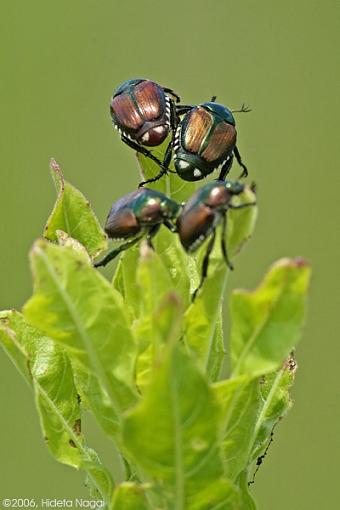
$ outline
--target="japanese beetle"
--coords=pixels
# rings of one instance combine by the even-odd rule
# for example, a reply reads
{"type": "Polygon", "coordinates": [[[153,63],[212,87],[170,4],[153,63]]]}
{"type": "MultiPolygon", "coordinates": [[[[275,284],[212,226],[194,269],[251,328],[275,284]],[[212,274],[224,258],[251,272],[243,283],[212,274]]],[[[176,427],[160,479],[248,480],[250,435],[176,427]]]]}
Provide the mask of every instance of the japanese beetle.
{"type": "MultiPolygon", "coordinates": [[[[177,115],[184,115],[177,127],[174,144],[174,163],[177,174],[183,179],[189,181],[196,181],[204,178],[215,170],[218,166],[222,165],[219,180],[224,180],[231,167],[234,155],[243,169],[241,177],[248,176],[248,171],[242,160],[236,145],[237,134],[233,112],[223,105],[213,102],[217,97],[213,97],[211,101],[195,106],[189,106],[185,105],[177,107],[177,115]]],[[[251,111],[243,105],[240,112],[251,111]]]]}
{"type": "Polygon", "coordinates": [[[122,141],[138,152],[151,159],[160,166],[161,172],[154,178],[140,184],[140,186],[158,179],[167,171],[171,158],[172,146],[176,125],[176,111],[173,98],[178,102],[180,98],[175,92],[150,80],[140,79],[132,79],[125,82],[114,91],[110,105],[111,118],[114,126],[120,133],[122,141]],[[160,145],[167,137],[172,130],[172,138],[168,146],[163,163],[145,147],[155,147],[160,145]]]}
{"type": "Polygon", "coordinates": [[[177,231],[179,235],[180,241],[186,252],[191,253],[197,250],[206,239],[210,237],[206,253],[203,260],[200,284],[193,294],[193,301],[198,291],[202,286],[207,275],[209,263],[209,258],[215,242],[216,227],[222,222],[221,249],[225,262],[231,271],[233,267],[228,257],[226,243],[227,213],[228,209],[240,209],[254,205],[256,203],[246,203],[234,206],[231,202],[233,196],[241,194],[244,191],[245,185],[237,181],[221,180],[216,180],[208,183],[196,191],[184,206],[176,222],[177,231]]]}
{"type": "Polygon", "coordinates": [[[117,240],[127,240],[127,241],[111,251],[101,260],[95,263],[94,267],[104,266],[118,255],[118,254],[136,244],[142,237],[146,236],[149,246],[152,247],[152,239],[159,229],[162,224],[172,231],[177,230],[174,223],[179,213],[181,206],[160,192],[146,188],[140,188],[122,197],[113,203],[106,221],[105,230],[109,238],[117,240]]]}

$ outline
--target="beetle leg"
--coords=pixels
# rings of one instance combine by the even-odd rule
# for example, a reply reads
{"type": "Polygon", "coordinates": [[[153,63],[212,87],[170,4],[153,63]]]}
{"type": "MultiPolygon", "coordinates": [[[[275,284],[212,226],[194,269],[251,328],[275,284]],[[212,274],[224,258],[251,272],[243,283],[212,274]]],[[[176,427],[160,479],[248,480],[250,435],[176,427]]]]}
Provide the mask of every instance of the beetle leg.
{"type": "Polygon", "coordinates": [[[146,238],[148,246],[153,250],[154,250],[154,247],[152,241],[153,237],[155,236],[158,231],[160,227],[159,223],[158,225],[153,225],[153,226],[149,228],[146,238]]]}
{"type": "Polygon", "coordinates": [[[175,107],[176,109],[177,115],[182,115],[190,111],[194,106],[190,105],[176,105],[175,107]]]}
{"type": "Polygon", "coordinates": [[[255,206],[256,204],[256,202],[250,202],[252,203],[248,203],[236,205],[229,205],[228,208],[233,209],[241,209],[251,206],[255,206]]]}
{"type": "Polygon", "coordinates": [[[177,173],[168,168],[171,161],[173,147],[176,134],[176,130],[179,122],[179,117],[178,117],[176,112],[176,108],[173,102],[171,102],[170,105],[170,127],[172,134],[172,135],[166,150],[163,162],[163,166],[167,167],[169,172],[173,173],[177,173]]]}
{"type": "Polygon", "coordinates": [[[213,95],[210,101],[211,102],[216,102],[217,96],[214,95],[214,97],[213,95]]]}
{"type": "Polygon", "coordinates": [[[234,268],[232,264],[229,259],[226,246],[226,240],[227,224],[227,220],[226,213],[223,214],[222,223],[221,244],[221,248],[223,256],[227,266],[230,270],[233,270],[234,268]]]}
{"type": "Polygon", "coordinates": [[[155,182],[161,178],[162,176],[168,172],[168,169],[164,168],[162,168],[162,170],[154,177],[146,180],[139,183],[138,187],[140,188],[144,186],[146,184],[150,183],[155,182]]]}
{"type": "Polygon", "coordinates": [[[176,226],[170,221],[165,219],[163,222],[164,226],[165,226],[172,232],[176,232],[178,231],[176,226]]]}
{"type": "Polygon", "coordinates": [[[171,147],[170,155],[168,155],[169,159],[169,161],[166,160],[166,157],[164,159],[164,165],[167,166],[170,164],[171,157],[172,153],[172,149],[174,144],[174,142],[176,135],[176,131],[180,120],[177,114],[176,107],[173,102],[172,104],[171,102],[170,117],[170,126],[172,133],[172,138],[167,149],[166,156],[171,147]],[[167,161],[168,165],[165,165],[165,161],[167,161]]]}
{"type": "Polygon", "coordinates": [[[167,147],[164,158],[163,163],[164,166],[167,167],[169,166],[171,160],[172,152],[172,139],[171,139],[167,147]]]}
{"type": "Polygon", "coordinates": [[[247,168],[243,162],[242,161],[241,156],[236,145],[235,146],[233,150],[235,156],[240,166],[243,168],[243,172],[241,173],[240,178],[249,176],[248,175],[248,171],[247,168]]]}
{"type": "Polygon", "coordinates": [[[201,288],[203,284],[208,272],[209,260],[210,255],[214,246],[215,238],[215,230],[214,228],[211,238],[207,247],[207,250],[203,260],[202,267],[202,272],[201,279],[199,285],[192,295],[192,303],[195,300],[197,293],[201,288]]]}
{"type": "Polygon", "coordinates": [[[109,262],[119,255],[122,251],[124,251],[128,249],[135,244],[140,240],[142,236],[139,236],[134,239],[128,241],[120,246],[116,248],[115,248],[109,252],[107,254],[103,259],[93,264],[93,267],[97,268],[106,266],[109,262]]]}
{"type": "Polygon", "coordinates": [[[175,138],[177,125],[178,124],[175,106],[171,102],[170,117],[170,127],[172,132],[172,136],[167,147],[164,158],[163,162],[163,166],[167,168],[169,172],[174,172],[168,168],[171,161],[173,145],[173,142],[175,138]]]}
{"type": "Polygon", "coordinates": [[[142,154],[147,157],[148,157],[156,163],[161,167],[163,172],[162,175],[168,170],[158,158],[153,155],[150,151],[146,149],[142,146],[130,139],[123,135],[122,136],[122,141],[132,148],[136,151],[142,154]]]}
{"type": "Polygon", "coordinates": [[[163,87],[164,92],[170,95],[175,98],[176,102],[180,102],[180,98],[172,89],[165,87],[163,87]]]}
{"type": "Polygon", "coordinates": [[[229,172],[233,162],[233,155],[231,154],[229,158],[223,163],[218,180],[225,180],[226,177],[229,172]]]}

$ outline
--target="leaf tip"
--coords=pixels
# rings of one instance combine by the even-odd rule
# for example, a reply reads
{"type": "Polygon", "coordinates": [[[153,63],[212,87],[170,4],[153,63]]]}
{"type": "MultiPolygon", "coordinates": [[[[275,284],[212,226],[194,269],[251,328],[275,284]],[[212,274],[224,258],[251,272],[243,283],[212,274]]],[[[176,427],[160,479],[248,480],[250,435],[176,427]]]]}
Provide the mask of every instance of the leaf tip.
{"type": "Polygon", "coordinates": [[[304,258],[300,257],[293,258],[285,257],[280,259],[273,263],[272,268],[276,268],[285,267],[294,269],[295,268],[309,268],[310,264],[304,258]]]}
{"type": "Polygon", "coordinates": [[[297,362],[294,356],[294,355],[293,351],[284,362],[284,369],[294,375],[297,370],[298,366],[297,362]]]}
{"type": "Polygon", "coordinates": [[[65,184],[63,175],[60,166],[54,158],[50,158],[50,170],[52,171],[52,175],[55,181],[59,183],[60,187],[60,191],[63,191],[64,189],[65,184]]]}
{"type": "Polygon", "coordinates": [[[30,251],[30,256],[31,260],[34,256],[40,255],[43,252],[46,247],[46,243],[47,243],[46,239],[40,238],[38,238],[33,244],[30,251]]]}
{"type": "Polygon", "coordinates": [[[50,158],[50,162],[49,165],[51,170],[60,175],[61,175],[61,171],[60,166],[54,158],[50,158]]]}
{"type": "Polygon", "coordinates": [[[292,261],[294,262],[296,267],[305,267],[309,268],[310,267],[310,263],[303,258],[301,257],[297,257],[292,261]]]}

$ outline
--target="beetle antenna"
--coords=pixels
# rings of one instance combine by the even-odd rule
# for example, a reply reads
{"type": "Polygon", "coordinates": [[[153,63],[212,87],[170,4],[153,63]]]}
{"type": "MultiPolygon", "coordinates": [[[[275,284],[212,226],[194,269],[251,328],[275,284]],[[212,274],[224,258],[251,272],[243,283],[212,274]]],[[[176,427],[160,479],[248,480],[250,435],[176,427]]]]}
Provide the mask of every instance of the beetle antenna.
{"type": "Polygon", "coordinates": [[[250,186],[251,191],[256,194],[258,187],[257,189],[257,184],[253,181],[250,186]]]}
{"type": "Polygon", "coordinates": [[[238,110],[232,110],[232,113],[247,113],[251,111],[252,111],[252,109],[244,103],[243,103],[240,109],[238,110]]]}

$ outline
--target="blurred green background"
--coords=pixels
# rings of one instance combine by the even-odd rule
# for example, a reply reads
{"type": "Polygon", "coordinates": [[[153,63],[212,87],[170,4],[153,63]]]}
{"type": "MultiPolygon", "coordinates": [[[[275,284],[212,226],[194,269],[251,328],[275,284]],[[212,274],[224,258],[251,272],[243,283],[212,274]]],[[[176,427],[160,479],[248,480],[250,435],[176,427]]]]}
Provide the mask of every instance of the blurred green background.
{"type": "MultiPolygon", "coordinates": [[[[40,235],[54,201],[54,191],[48,169],[49,157],[54,156],[63,168],[66,178],[85,193],[103,222],[112,200],[134,188],[138,181],[133,152],[123,145],[112,128],[108,113],[108,103],[113,88],[131,77],[148,77],[179,92],[185,103],[203,102],[216,93],[220,101],[234,108],[245,102],[253,108],[252,113],[238,116],[239,149],[258,187],[259,217],[255,235],[239,258],[229,286],[254,287],[273,260],[287,255],[307,257],[314,268],[307,326],[298,353],[299,370],[294,391],[295,406],[287,418],[277,427],[273,444],[252,489],[261,510],[307,510],[338,507],[340,386],[338,373],[340,350],[338,330],[340,323],[336,300],[339,296],[338,190],[339,178],[339,79],[340,5],[338,0],[287,0],[283,3],[264,0],[172,1],[152,0],[121,2],[105,0],[29,0],[2,0],[0,10],[1,84],[1,187],[0,308],[20,307],[31,293],[31,280],[27,254],[33,240],[40,235]]],[[[0,480],[0,497],[88,498],[82,474],[56,463],[49,455],[41,437],[31,393],[5,356],[0,352],[1,465],[0,480]]],[[[86,428],[91,442],[109,463],[109,453],[94,424],[87,421],[86,428]]]]}

